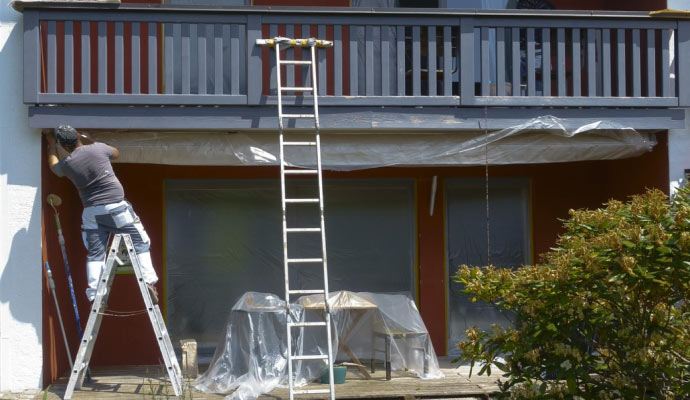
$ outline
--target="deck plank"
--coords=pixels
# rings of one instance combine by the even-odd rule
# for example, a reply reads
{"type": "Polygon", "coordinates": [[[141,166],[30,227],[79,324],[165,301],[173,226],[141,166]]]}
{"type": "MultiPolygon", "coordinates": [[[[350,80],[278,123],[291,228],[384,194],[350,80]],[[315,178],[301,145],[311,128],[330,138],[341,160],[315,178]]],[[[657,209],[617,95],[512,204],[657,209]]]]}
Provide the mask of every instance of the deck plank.
{"type": "MultiPolygon", "coordinates": [[[[446,378],[433,380],[423,380],[408,372],[402,371],[393,371],[393,380],[385,381],[385,371],[381,368],[372,375],[374,379],[366,380],[355,368],[350,368],[347,373],[346,384],[336,385],[336,398],[341,399],[384,398],[466,398],[470,396],[485,396],[498,391],[496,377],[473,376],[471,380],[451,369],[443,369],[446,378]]],[[[73,399],[78,400],[101,399],[160,398],[174,397],[172,388],[163,377],[164,373],[160,366],[121,366],[117,367],[92,367],[93,383],[85,383],[81,390],[75,391],[73,399]]],[[[48,387],[47,391],[38,395],[36,399],[61,399],[67,384],[67,377],[63,377],[48,387]]],[[[194,390],[186,393],[185,398],[204,399],[222,399],[225,395],[209,394],[194,390]]],[[[278,399],[289,398],[287,389],[279,388],[259,398],[264,399],[278,399]]],[[[327,388],[327,385],[314,383],[306,387],[311,389],[327,388]]],[[[325,397],[322,395],[301,395],[301,398],[317,399],[325,397]]]]}

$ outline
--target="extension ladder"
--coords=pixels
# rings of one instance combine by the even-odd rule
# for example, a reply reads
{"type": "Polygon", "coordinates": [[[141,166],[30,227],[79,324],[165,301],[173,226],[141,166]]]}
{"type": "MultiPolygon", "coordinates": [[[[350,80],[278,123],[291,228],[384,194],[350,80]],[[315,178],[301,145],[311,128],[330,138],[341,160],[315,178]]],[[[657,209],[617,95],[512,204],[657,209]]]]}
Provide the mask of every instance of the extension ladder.
{"type": "Polygon", "coordinates": [[[105,310],[117,267],[113,264],[123,265],[118,257],[118,253],[123,239],[133,269],[135,273],[138,285],[146,307],[146,311],[149,316],[175,395],[179,397],[182,393],[184,385],[181,371],[167,330],[158,304],[153,303],[142,275],[138,257],[129,234],[115,234],[98,285],[97,291],[86,327],[71,373],[64,399],[71,399],[75,389],[81,388],[90,360],[105,310]]]}
{"type": "Polygon", "coordinates": [[[322,394],[329,393],[331,399],[335,399],[333,371],[333,362],[331,328],[331,315],[328,303],[328,281],[324,213],[320,134],[316,71],[316,48],[330,47],[334,44],[328,41],[315,39],[294,39],[277,37],[273,39],[257,39],[256,45],[267,45],[275,50],[276,77],[277,89],[279,131],[282,221],[285,285],[285,298],[287,310],[287,322],[286,327],[289,391],[289,399],[294,399],[294,394],[322,394]],[[294,390],[293,361],[320,360],[327,363],[329,376],[329,389],[294,390]],[[326,328],[328,355],[312,354],[292,355],[292,329],[317,328],[326,328]],[[306,295],[308,294],[319,294],[324,296],[324,306],[323,321],[313,322],[296,322],[290,310],[290,295],[306,295]],[[323,269],[323,287],[318,289],[298,290],[290,289],[289,275],[290,269],[300,264],[321,264],[323,269]],[[289,258],[288,247],[288,234],[320,234],[321,246],[321,258],[289,258]],[[286,206],[310,203],[319,206],[320,227],[287,227],[286,206]],[[286,180],[290,177],[310,175],[316,177],[318,185],[318,198],[286,198],[286,180]],[[313,101],[313,114],[284,114],[282,96],[286,92],[294,92],[311,93],[313,101]],[[307,141],[285,140],[285,119],[309,119],[314,121],[314,139],[307,141]],[[316,169],[295,168],[286,162],[286,147],[305,146],[314,148],[316,157],[316,169]],[[311,86],[307,85],[306,78],[302,87],[292,87],[282,86],[281,70],[283,65],[300,65],[310,67],[311,86]],[[311,60],[280,60],[280,49],[289,47],[297,47],[308,48],[311,53],[311,60]]]}

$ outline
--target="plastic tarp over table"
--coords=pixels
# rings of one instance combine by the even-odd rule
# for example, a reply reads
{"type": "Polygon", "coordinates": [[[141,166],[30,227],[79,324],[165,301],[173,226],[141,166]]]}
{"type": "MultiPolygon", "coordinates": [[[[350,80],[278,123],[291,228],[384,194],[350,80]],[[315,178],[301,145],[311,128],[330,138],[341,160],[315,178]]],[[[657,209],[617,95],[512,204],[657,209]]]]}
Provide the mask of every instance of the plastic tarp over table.
{"type": "MultiPolygon", "coordinates": [[[[330,293],[329,298],[333,327],[333,348],[336,361],[356,361],[375,358],[383,360],[385,356],[385,345],[389,345],[390,368],[395,371],[407,370],[424,379],[434,379],[443,377],[426,328],[412,299],[404,294],[383,294],[377,293],[340,291],[330,293]]],[[[286,307],[284,301],[272,294],[248,292],[235,303],[228,319],[222,341],[218,345],[212,361],[207,371],[196,380],[196,387],[200,390],[211,393],[228,393],[234,391],[228,398],[235,399],[250,399],[269,392],[279,385],[287,385],[286,307]]],[[[293,330],[292,346],[294,355],[327,354],[325,329],[310,327],[293,330]]],[[[304,322],[322,320],[320,314],[324,311],[323,296],[315,295],[300,298],[289,307],[295,322],[304,322]]],[[[296,386],[304,386],[310,381],[320,378],[327,365],[319,361],[293,361],[293,372],[296,386]]]]}

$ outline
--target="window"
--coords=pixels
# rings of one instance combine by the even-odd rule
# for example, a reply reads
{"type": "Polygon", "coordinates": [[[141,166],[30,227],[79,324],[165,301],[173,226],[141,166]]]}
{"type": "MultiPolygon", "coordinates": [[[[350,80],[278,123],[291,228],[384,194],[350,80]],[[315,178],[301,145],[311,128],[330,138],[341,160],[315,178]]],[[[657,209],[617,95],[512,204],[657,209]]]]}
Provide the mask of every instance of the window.
{"type": "MultiPolygon", "coordinates": [[[[284,297],[284,277],[279,180],[270,179],[254,180],[237,179],[206,181],[166,181],[166,285],[168,323],[174,339],[193,337],[199,342],[200,356],[211,355],[234,302],[247,291],[268,292],[284,297]]],[[[415,230],[414,181],[406,179],[340,179],[324,181],[324,192],[330,291],[414,292],[415,230]]],[[[321,268],[312,264],[296,267],[289,283],[293,289],[312,289],[322,287],[321,268]]],[[[288,207],[288,226],[302,227],[319,226],[318,209],[312,204],[288,207]]],[[[293,234],[297,242],[289,242],[290,257],[317,257],[321,250],[320,240],[306,240],[303,235],[319,235],[312,233],[293,234]]],[[[306,182],[293,184],[288,195],[292,197],[312,197],[317,186],[306,182]]]]}
{"type": "MultiPolygon", "coordinates": [[[[448,276],[448,309],[449,351],[450,355],[457,355],[455,344],[464,339],[466,330],[474,325],[486,330],[493,324],[507,324],[507,319],[491,305],[481,302],[471,302],[468,296],[459,293],[463,286],[450,280],[460,265],[481,266],[487,265],[487,234],[485,181],[481,179],[451,179],[446,181],[447,254],[448,276]]],[[[530,250],[529,183],[527,179],[491,179],[489,183],[489,223],[491,258],[491,263],[497,267],[514,268],[530,262],[530,250]]]]}

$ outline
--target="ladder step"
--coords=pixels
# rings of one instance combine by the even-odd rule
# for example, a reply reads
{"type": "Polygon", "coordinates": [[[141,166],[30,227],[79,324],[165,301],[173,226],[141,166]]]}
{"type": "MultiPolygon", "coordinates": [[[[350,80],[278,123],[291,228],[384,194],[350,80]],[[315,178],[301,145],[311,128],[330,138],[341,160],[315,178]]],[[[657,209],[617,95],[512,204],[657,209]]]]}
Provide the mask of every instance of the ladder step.
{"type": "Polygon", "coordinates": [[[288,203],[319,203],[320,201],[320,199],[316,198],[297,198],[293,199],[285,199],[285,202],[288,203]]]}
{"type": "Polygon", "coordinates": [[[324,290],[322,289],[320,290],[317,289],[313,290],[291,290],[290,289],[289,294],[324,294],[324,290]]]}
{"type": "Polygon", "coordinates": [[[323,394],[330,393],[330,389],[304,389],[300,390],[293,390],[293,394],[323,394]]]}
{"type": "Polygon", "coordinates": [[[313,87],[281,87],[280,90],[283,91],[290,91],[307,92],[311,92],[313,91],[313,87]]]}
{"type": "Polygon", "coordinates": [[[291,118],[295,119],[308,118],[315,118],[315,115],[313,114],[282,114],[282,118],[291,118]]]}
{"type": "Polygon", "coordinates": [[[318,170],[304,169],[297,169],[293,170],[284,170],[285,175],[299,175],[301,174],[306,175],[310,175],[318,174],[318,170]]]}
{"type": "Polygon", "coordinates": [[[289,263],[321,263],[323,262],[323,258],[298,258],[292,259],[288,258],[287,261],[289,263]]]}
{"type": "Polygon", "coordinates": [[[286,228],[286,232],[290,233],[295,232],[320,232],[321,230],[321,228],[286,228]]]}
{"type": "Polygon", "coordinates": [[[311,61],[309,60],[280,60],[280,64],[297,65],[311,65],[311,61]]]}
{"type": "Polygon", "coordinates": [[[328,360],[328,355],[302,355],[300,356],[291,356],[292,360],[328,360]]]}
{"type": "Polygon", "coordinates": [[[316,146],[316,142],[313,142],[305,141],[303,142],[283,142],[283,145],[286,146],[316,146]]]}
{"type": "Polygon", "coordinates": [[[300,322],[298,323],[288,323],[289,328],[290,327],[307,327],[322,326],[326,326],[326,322],[300,322]]]}

